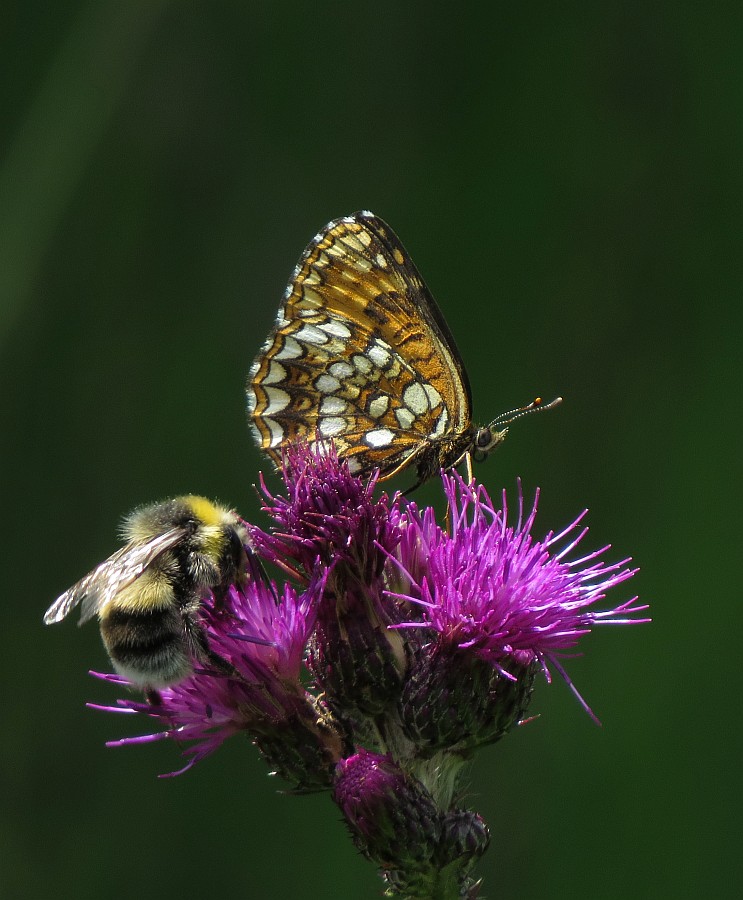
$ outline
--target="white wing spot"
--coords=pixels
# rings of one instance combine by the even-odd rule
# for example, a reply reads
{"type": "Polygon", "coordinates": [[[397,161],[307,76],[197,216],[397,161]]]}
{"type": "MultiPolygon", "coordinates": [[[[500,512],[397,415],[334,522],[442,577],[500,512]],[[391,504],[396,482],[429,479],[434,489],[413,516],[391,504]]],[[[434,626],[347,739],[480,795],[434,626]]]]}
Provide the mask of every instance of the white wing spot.
{"type": "Polygon", "coordinates": [[[350,377],[354,372],[353,366],[344,361],[339,361],[332,364],[329,369],[330,374],[340,379],[350,377]]]}
{"type": "Polygon", "coordinates": [[[341,385],[338,379],[331,375],[324,373],[317,378],[314,383],[314,386],[317,391],[324,394],[333,394],[340,389],[341,385]]]}
{"type": "Polygon", "coordinates": [[[346,420],[342,417],[328,417],[319,420],[319,430],[322,435],[329,438],[336,436],[344,432],[346,428],[346,420]]]}
{"type": "Polygon", "coordinates": [[[354,368],[362,375],[366,375],[370,373],[373,367],[373,364],[369,358],[362,354],[355,354],[352,359],[354,368]]]}
{"type": "MultiPolygon", "coordinates": [[[[304,324],[299,330],[294,333],[294,337],[300,342],[312,344],[325,344],[329,339],[327,334],[313,325],[309,324],[304,324]]],[[[315,315],[314,310],[309,313],[315,315]]]]}
{"type": "Polygon", "coordinates": [[[408,430],[414,425],[415,417],[409,409],[404,407],[395,410],[395,416],[402,430],[408,430]]]}
{"type": "Polygon", "coordinates": [[[269,447],[272,448],[279,446],[284,440],[284,431],[281,425],[274,420],[263,415],[261,418],[264,425],[269,431],[271,435],[269,447]]]}
{"type": "Polygon", "coordinates": [[[435,437],[440,437],[448,431],[449,421],[448,409],[444,408],[437,420],[432,436],[435,437]]]}
{"type": "Polygon", "coordinates": [[[377,341],[368,349],[368,355],[374,364],[383,369],[387,365],[389,364],[391,358],[390,347],[382,341],[377,341]]]}
{"type": "Polygon", "coordinates": [[[388,429],[383,428],[367,432],[364,436],[364,440],[371,448],[378,448],[387,446],[394,440],[394,433],[388,429]]]}
{"type": "MultiPolygon", "coordinates": [[[[255,392],[251,386],[246,391],[248,410],[251,415],[255,412],[257,400],[255,392]]],[[[256,431],[257,431],[256,427],[251,423],[251,427],[256,431]]],[[[258,437],[257,440],[261,444],[262,438],[258,437]]]]}
{"type": "Polygon", "coordinates": [[[268,402],[264,413],[268,415],[272,415],[282,411],[289,405],[291,399],[289,394],[285,391],[279,388],[268,386],[263,388],[267,396],[268,402]]]}
{"type": "Polygon", "coordinates": [[[369,413],[371,417],[377,419],[382,417],[387,411],[389,407],[390,399],[387,395],[375,397],[369,404],[369,413]]]}
{"type": "Polygon", "coordinates": [[[430,403],[431,408],[434,409],[443,402],[442,397],[435,387],[429,383],[425,383],[424,387],[430,403]]]}
{"type": "Polygon", "coordinates": [[[291,336],[284,336],[284,344],[280,351],[274,356],[274,359],[279,360],[289,360],[298,358],[303,355],[303,349],[297,340],[291,336]]]}
{"type": "Polygon", "coordinates": [[[351,336],[351,331],[344,323],[337,319],[331,318],[328,321],[320,325],[319,328],[331,335],[341,339],[348,340],[351,336]]]}
{"type": "Polygon", "coordinates": [[[346,401],[341,398],[333,396],[327,396],[322,399],[320,406],[320,414],[326,416],[332,416],[339,415],[346,412],[347,406],[346,401]]]}
{"type": "Polygon", "coordinates": [[[429,409],[428,397],[422,385],[417,382],[413,382],[403,391],[403,401],[408,408],[417,416],[424,414],[429,409]]]}
{"type": "Polygon", "coordinates": [[[384,256],[380,253],[378,253],[375,259],[377,266],[385,270],[387,266],[387,262],[384,256]]]}
{"type": "Polygon", "coordinates": [[[285,381],[287,374],[286,370],[282,364],[274,359],[269,362],[268,372],[261,382],[262,386],[280,383],[285,381]]]}

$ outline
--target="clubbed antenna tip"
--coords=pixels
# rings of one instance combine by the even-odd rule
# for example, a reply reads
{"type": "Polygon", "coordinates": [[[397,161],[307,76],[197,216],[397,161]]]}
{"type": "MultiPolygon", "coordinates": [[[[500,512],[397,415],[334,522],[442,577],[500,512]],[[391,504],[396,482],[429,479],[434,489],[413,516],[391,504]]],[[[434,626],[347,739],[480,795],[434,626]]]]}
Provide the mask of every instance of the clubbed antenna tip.
{"type": "Polygon", "coordinates": [[[546,404],[541,397],[536,397],[532,402],[525,406],[508,411],[501,414],[489,424],[489,429],[497,428],[509,425],[517,419],[535,412],[545,411],[553,408],[561,403],[563,398],[559,396],[546,404]]]}

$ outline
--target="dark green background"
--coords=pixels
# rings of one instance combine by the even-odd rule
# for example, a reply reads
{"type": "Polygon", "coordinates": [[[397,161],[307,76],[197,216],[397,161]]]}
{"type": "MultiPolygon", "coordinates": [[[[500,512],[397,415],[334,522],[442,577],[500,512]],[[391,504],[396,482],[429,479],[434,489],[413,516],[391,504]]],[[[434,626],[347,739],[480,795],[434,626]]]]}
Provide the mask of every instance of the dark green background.
{"type": "Polygon", "coordinates": [[[216,496],[262,522],[252,487],[262,464],[245,427],[243,381],[302,247],[327,220],[365,206],[387,219],[401,236],[449,320],[469,371],[479,421],[539,394],[564,394],[563,408],[515,426],[507,443],[477,473],[495,493],[523,475],[527,492],[544,488],[537,531],[560,528],[585,506],[591,507],[589,548],[613,542],[612,559],[631,554],[643,571],[630,586],[652,605],[653,625],[607,629],[591,637],[569,671],[605,725],[596,729],[562,683],[540,684],[531,709],[542,717],[478,756],[467,801],[486,816],[494,839],[481,868],[488,898],[733,897],[740,889],[740,513],[740,322],[743,159],[743,17],[739,3],[315,3],[94,1],[3,4],[0,44],[0,361],[3,588],[3,733],[0,742],[0,897],[139,897],[374,898],[381,892],[373,868],[355,853],[327,796],[283,797],[248,741],[237,738],[180,780],[154,777],[180,766],[174,744],[106,750],[103,741],[146,730],[146,722],[87,711],[84,701],[112,702],[117,692],[85,674],[108,666],[95,626],[42,628],[41,615],[54,597],[115,548],[118,518],[139,503],[190,491],[216,496]]]}

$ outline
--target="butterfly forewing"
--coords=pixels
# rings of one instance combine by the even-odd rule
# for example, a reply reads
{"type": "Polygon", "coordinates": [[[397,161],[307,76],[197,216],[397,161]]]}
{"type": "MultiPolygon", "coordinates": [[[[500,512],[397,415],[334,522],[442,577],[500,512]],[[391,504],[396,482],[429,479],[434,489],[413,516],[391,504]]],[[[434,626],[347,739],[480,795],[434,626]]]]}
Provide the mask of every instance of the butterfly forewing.
{"type": "Polygon", "coordinates": [[[248,395],[256,441],[279,464],[283,445],[297,439],[333,439],[339,455],[347,459],[352,471],[367,472],[378,466],[384,475],[413,460],[424,448],[450,435],[458,435],[471,428],[470,393],[466,375],[450,333],[430,293],[396,235],[382,220],[365,211],[330,223],[309,243],[290,281],[275,329],[252,367],[248,395]]]}

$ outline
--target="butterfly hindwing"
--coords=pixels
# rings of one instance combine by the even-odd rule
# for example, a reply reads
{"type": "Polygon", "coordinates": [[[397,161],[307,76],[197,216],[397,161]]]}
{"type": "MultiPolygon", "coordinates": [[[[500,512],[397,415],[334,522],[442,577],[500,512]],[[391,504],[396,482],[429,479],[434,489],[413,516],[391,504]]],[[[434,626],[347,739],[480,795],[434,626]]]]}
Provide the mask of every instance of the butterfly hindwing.
{"type": "Polygon", "coordinates": [[[256,441],[279,464],[284,443],[298,439],[333,439],[339,455],[347,459],[352,471],[368,472],[377,466],[384,475],[411,461],[438,442],[471,429],[470,390],[461,360],[440,311],[398,238],[385,222],[366,211],[333,221],[316,236],[305,251],[290,280],[274,331],[254,363],[247,393],[256,441]]]}

